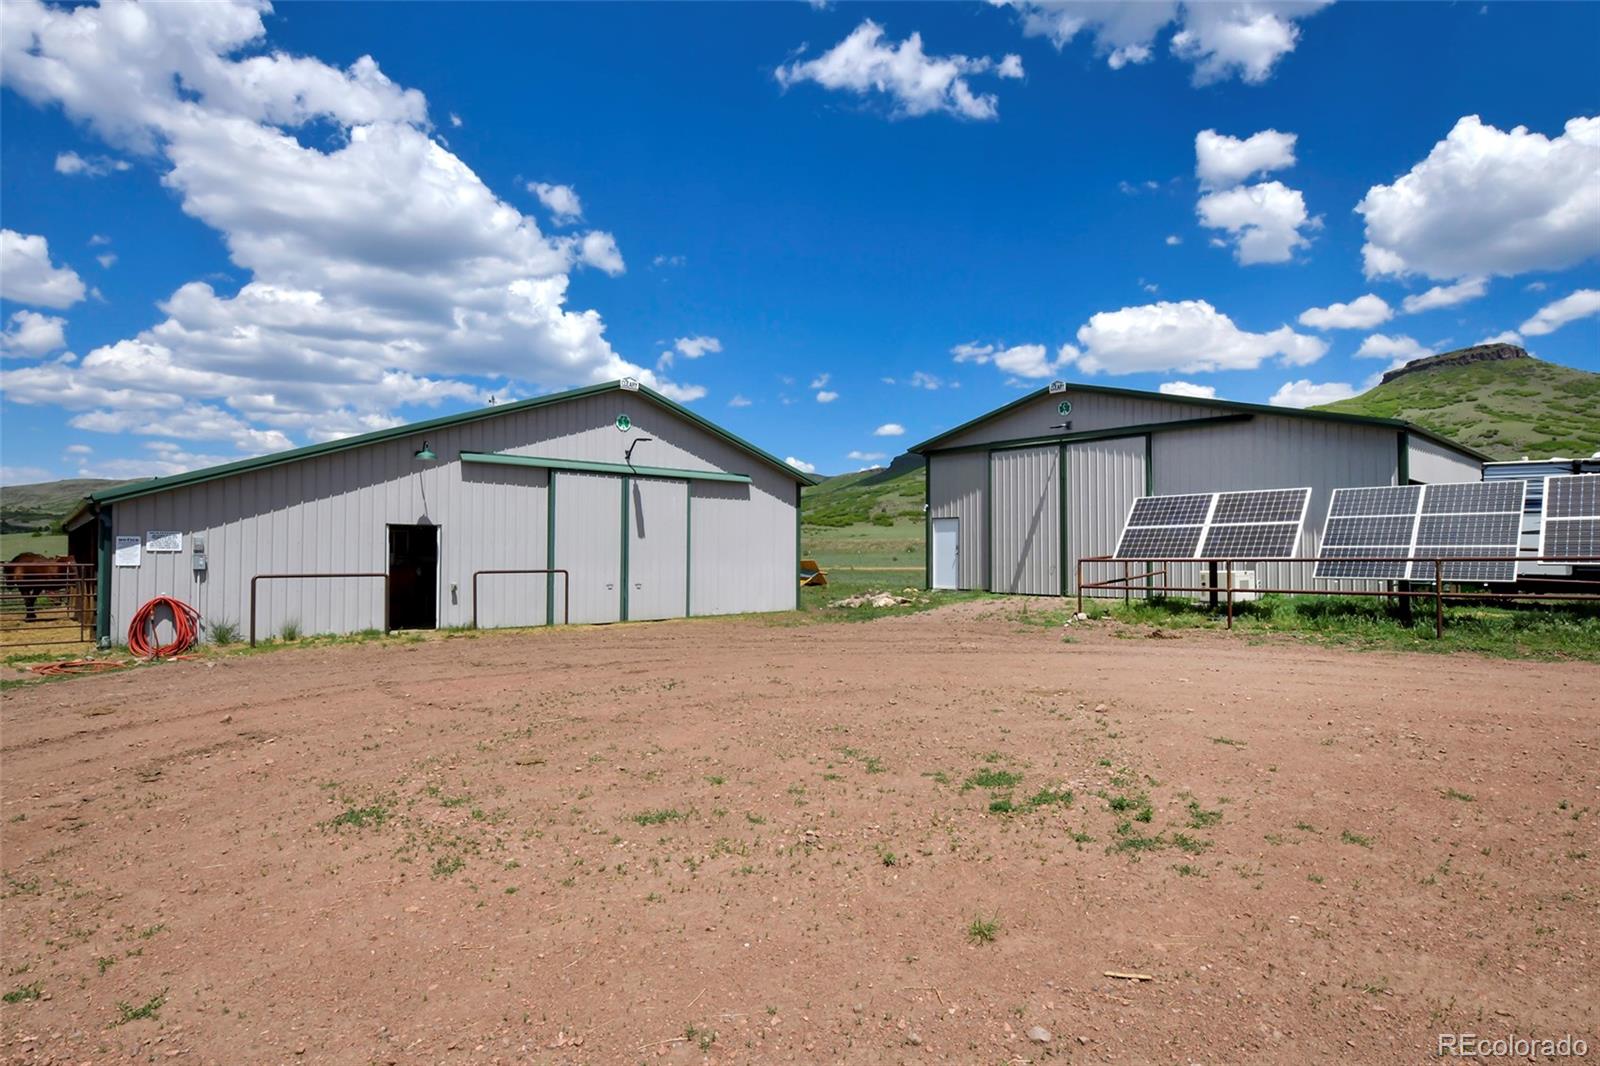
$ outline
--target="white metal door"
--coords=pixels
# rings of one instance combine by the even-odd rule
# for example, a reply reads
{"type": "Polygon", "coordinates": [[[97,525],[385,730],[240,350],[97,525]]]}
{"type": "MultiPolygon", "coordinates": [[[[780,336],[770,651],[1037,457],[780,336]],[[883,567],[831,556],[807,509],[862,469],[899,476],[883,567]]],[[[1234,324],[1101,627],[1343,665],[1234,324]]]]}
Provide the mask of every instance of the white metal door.
{"type": "MultiPolygon", "coordinates": [[[[552,479],[555,514],[555,566],[569,571],[571,623],[615,622],[621,618],[622,587],[621,582],[623,479],[615,476],[558,471],[552,479]]],[[[559,618],[561,593],[560,578],[556,578],[557,613],[559,618]]]]}
{"type": "Polygon", "coordinates": [[[628,620],[644,620],[682,617],[686,614],[688,567],[688,482],[631,477],[628,531],[628,620]]]}
{"type": "Polygon", "coordinates": [[[959,587],[959,540],[960,520],[956,518],[933,518],[933,539],[932,586],[937,589],[955,589],[959,587]]]}

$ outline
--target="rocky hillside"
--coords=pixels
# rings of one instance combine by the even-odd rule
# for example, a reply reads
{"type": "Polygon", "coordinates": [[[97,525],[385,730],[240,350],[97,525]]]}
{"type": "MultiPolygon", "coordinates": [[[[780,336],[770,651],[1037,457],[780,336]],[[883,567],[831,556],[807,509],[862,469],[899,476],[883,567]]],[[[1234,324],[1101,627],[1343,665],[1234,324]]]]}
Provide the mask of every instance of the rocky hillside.
{"type": "Polygon", "coordinates": [[[1600,450],[1600,375],[1534,359],[1519,347],[1501,344],[1477,346],[1417,360],[1385,375],[1381,384],[1361,395],[1317,409],[1408,420],[1502,459],[1557,456],[1588,456],[1600,450]]]}

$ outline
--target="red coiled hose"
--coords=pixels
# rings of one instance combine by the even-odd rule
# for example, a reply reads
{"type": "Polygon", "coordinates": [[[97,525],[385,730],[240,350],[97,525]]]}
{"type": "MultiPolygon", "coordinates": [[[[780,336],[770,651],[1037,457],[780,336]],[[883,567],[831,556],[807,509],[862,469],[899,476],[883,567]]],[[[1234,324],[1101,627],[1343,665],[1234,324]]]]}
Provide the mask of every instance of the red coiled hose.
{"type": "Polygon", "coordinates": [[[200,614],[197,609],[178,599],[166,596],[157,596],[143,605],[132,618],[128,633],[128,647],[133,654],[143,659],[168,658],[176,656],[194,646],[198,639],[200,614]],[[164,605],[171,611],[176,636],[171,643],[158,646],[153,645],[156,607],[164,605]]]}

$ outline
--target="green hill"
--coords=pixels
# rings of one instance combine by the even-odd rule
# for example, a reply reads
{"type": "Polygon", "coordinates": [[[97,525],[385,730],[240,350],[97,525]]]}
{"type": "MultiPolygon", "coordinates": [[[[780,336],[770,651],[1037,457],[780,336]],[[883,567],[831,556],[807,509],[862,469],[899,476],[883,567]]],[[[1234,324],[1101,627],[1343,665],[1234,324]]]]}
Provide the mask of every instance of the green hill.
{"type": "Polygon", "coordinates": [[[898,520],[911,519],[921,520],[924,497],[923,463],[920,456],[905,455],[898,458],[888,468],[879,468],[826,478],[818,485],[806,487],[802,494],[802,518],[805,525],[836,528],[857,523],[890,526],[898,520]]]}
{"type": "Polygon", "coordinates": [[[74,510],[86,495],[93,491],[124,483],[116,480],[100,479],[69,479],[25,485],[0,487],[0,531],[17,533],[50,532],[74,510]]]}
{"type": "Polygon", "coordinates": [[[1482,346],[1413,362],[1364,394],[1314,409],[1407,420],[1502,459],[1588,456],[1600,449],[1600,375],[1534,359],[1510,346],[1482,346]]]}

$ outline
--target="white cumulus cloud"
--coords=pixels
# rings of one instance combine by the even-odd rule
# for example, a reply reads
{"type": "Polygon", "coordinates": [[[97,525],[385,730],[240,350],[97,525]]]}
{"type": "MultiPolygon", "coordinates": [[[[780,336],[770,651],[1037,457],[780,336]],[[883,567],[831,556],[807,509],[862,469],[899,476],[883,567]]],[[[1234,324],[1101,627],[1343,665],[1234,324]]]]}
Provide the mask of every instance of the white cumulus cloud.
{"type": "Polygon", "coordinates": [[[1255,368],[1274,358],[1286,365],[1308,365],[1327,352],[1326,341],[1296,332],[1286,325],[1262,334],[1240,329],[1229,317],[1202,300],[1155,303],[1095,314],[1075,334],[1082,351],[1071,353],[1070,360],[1087,373],[1187,372],[1192,373],[1255,368]]]}
{"type": "Polygon", "coordinates": [[[1356,396],[1357,392],[1350,384],[1337,382],[1316,383],[1304,379],[1287,382],[1279,387],[1269,399],[1270,405],[1297,408],[1303,408],[1330,403],[1356,396]]]}
{"type": "Polygon", "coordinates": [[[130,169],[131,164],[124,160],[106,156],[84,157],[73,151],[58,153],[54,163],[55,172],[65,175],[95,177],[130,169]]]}
{"type": "Polygon", "coordinates": [[[785,457],[785,463],[795,469],[807,474],[813,474],[817,471],[815,465],[793,456],[785,457]]]}
{"type": "Polygon", "coordinates": [[[1196,205],[1201,226],[1226,232],[1233,243],[1236,260],[1243,265],[1289,261],[1296,249],[1310,244],[1303,230],[1320,228],[1321,219],[1309,216],[1302,193],[1275,180],[1203,194],[1196,205]]]}
{"type": "Polygon", "coordinates": [[[1263,2],[1194,2],[1182,4],[1168,0],[1129,3],[1106,0],[1008,0],[1020,14],[1025,35],[1047,37],[1059,50],[1081,33],[1091,36],[1094,50],[1113,70],[1150,61],[1160,34],[1170,26],[1177,28],[1169,44],[1174,55],[1194,65],[1194,82],[1203,84],[1235,76],[1252,85],[1266,80],[1278,60],[1295,49],[1299,33],[1296,21],[1320,9],[1328,0],[1267,0],[1263,2]]]}
{"type": "Polygon", "coordinates": [[[1296,135],[1268,129],[1242,139],[1207,129],[1196,135],[1196,176],[1205,187],[1219,189],[1236,185],[1251,177],[1295,165],[1296,135]]]}
{"type": "MultiPolygon", "coordinates": [[[[0,6],[0,74],[6,86],[41,107],[59,107],[120,150],[146,154],[185,213],[217,232],[246,282],[228,295],[203,280],[188,281],[159,304],[163,317],[136,335],[99,347],[75,363],[60,360],[6,371],[1,386],[14,402],[58,405],[79,412],[180,411],[194,404],[227,412],[250,429],[222,437],[245,449],[272,433],[320,441],[398,423],[403,406],[483,402],[497,390],[531,391],[632,376],[684,401],[704,395],[704,389],[663,380],[613,350],[598,312],[567,307],[570,274],[587,266],[615,275],[626,269],[614,237],[601,231],[555,237],[490,190],[466,164],[432,136],[424,95],[392,82],[367,55],[345,68],[269,49],[261,6],[252,2],[63,8],[22,0],[0,6]]],[[[14,248],[46,263],[43,239],[5,236],[6,291],[24,275],[9,268],[14,248]]],[[[48,297],[16,298],[59,308],[82,298],[83,284],[68,270],[48,297]]],[[[201,451],[169,451],[149,462],[175,464],[206,456],[201,451]]]]}
{"type": "Polygon", "coordinates": [[[1484,295],[1487,289],[1487,277],[1465,278],[1456,284],[1435,286],[1422,293],[1408,296],[1402,302],[1403,309],[1408,313],[1415,313],[1454,306],[1476,299],[1484,295]]]}
{"type": "Polygon", "coordinates": [[[677,337],[674,342],[674,351],[687,359],[697,359],[708,353],[720,353],[724,349],[718,337],[707,336],[677,337]]]}
{"type": "Polygon", "coordinates": [[[975,342],[966,342],[952,346],[951,353],[957,363],[992,364],[997,368],[1020,379],[1037,379],[1054,377],[1073,361],[1077,353],[1069,346],[1064,346],[1053,359],[1044,344],[1027,344],[1005,347],[994,344],[979,344],[975,342]]]}
{"type": "Polygon", "coordinates": [[[1523,335],[1536,336],[1548,334],[1573,321],[1600,314],[1600,290],[1581,289],[1544,307],[1520,326],[1520,331],[1523,335]]]}
{"type": "Polygon", "coordinates": [[[1168,395],[1209,399],[1215,398],[1217,389],[1213,386],[1201,385],[1184,381],[1163,382],[1158,386],[1158,390],[1161,394],[1168,395]]]}
{"type": "Polygon", "coordinates": [[[1303,311],[1298,320],[1302,325],[1318,329],[1369,329],[1391,319],[1394,313],[1390,305],[1379,296],[1368,293],[1346,303],[1334,303],[1324,308],[1311,308],[1303,311]]]}
{"type": "Polygon", "coordinates": [[[751,406],[752,401],[740,394],[735,394],[728,402],[728,407],[739,408],[751,406]]]}
{"type": "Polygon", "coordinates": [[[1004,78],[1022,77],[1021,57],[1008,55],[998,61],[985,57],[928,55],[924,50],[921,34],[914,32],[898,44],[884,40],[884,29],[870,19],[862,22],[848,37],[820,56],[778,67],[774,75],[785,89],[808,80],[828,89],[863,94],[876,93],[889,97],[891,113],[898,117],[916,117],[940,112],[978,121],[998,117],[997,98],[991,93],[974,93],[968,78],[988,74],[1004,78]]]}
{"type": "Polygon", "coordinates": [[[1434,350],[1423,345],[1408,335],[1391,336],[1383,334],[1374,334],[1365,338],[1354,355],[1359,358],[1387,358],[1401,363],[1435,354],[1434,350]]]}
{"type": "Polygon", "coordinates": [[[872,452],[856,450],[852,450],[847,454],[847,458],[857,461],[866,462],[877,462],[882,460],[887,457],[886,453],[880,452],[872,452]]]}
{"type": "Polygon", "coordinates": [[[65,346],[65,319],[24,309],[14,312],[10,319],[10,326],[0,333],[0,350],[7,354],[38,357],[65,346]]]}
{"type": "Polygon", "coordinates": [[[886,423],[877,427],[873,432],[875,436],[884,437],[895,437],[904,435],[906,431],[904,427],[897,423],[886,423]]]}
{"type": "Polygon", "coordinates": [[[538,182],[527,182],[526,187],[551,214],[556,222],[566,224],[581,219],[583,211],[580,199],[573,187],[569,185],[538,182]]]}
{"type": "Polygon", "coordinates": [[[1391,184],[1372,186],[1356,209],[1365,219],[1364,267],[1368,276],[1417,274],[1445,280],[1568,268],[1600,252],[1600,117],[1575,118],[1566,123],[1563,134],[1551,138],[1518,125],[1507,133],[1471,115],[1463,117],[1424,159],[1391,184]]]}
{"type": "Polygon", "coordinates": [[[82,300],[87,292],[84,283],[70,267],[58,267],[51,262],[47,238],[39,235],[26,235],[10,229],[2,229],[0,233],[0,297],[17,302],[63,310],[82,300]]]}
{"type": "Polygon", "coordinates": [[[816,393],[815,398],[818,403],[826,404],[831,403],[838,399],[839,394],[835,391],[823,390],[816,393]]]}

